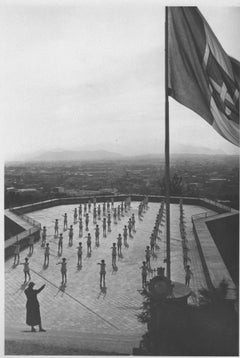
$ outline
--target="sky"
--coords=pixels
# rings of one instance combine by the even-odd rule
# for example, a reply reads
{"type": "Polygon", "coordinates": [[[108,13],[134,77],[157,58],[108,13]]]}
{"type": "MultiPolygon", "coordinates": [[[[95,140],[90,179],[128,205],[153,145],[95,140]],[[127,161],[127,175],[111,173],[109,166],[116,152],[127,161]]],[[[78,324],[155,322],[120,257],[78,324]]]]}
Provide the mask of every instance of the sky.
{"type": "MultiPolygon", "coordinates": [[[[104,150],[131,155],[163,152],[164,146],[164,2],[157,0],[72,0],[13,1],[0,1],[0,46],[1,54],[0,65],[2,109],[1,124],[3,128],[1,142],[5,160],[20,159],[39,151],[56,150],[104,150]]],[[[194,150],[201,147],[217,153],[238,154],[238,149],[219,135],[211,126],[195,113],[170,98],[170,151],[175,152],[184,149],[194,150]]],[[[225,7],[235,4],[228,1],[211,7],[197,5],[228,54],[240,60],[240,7],[225,7]]]]}

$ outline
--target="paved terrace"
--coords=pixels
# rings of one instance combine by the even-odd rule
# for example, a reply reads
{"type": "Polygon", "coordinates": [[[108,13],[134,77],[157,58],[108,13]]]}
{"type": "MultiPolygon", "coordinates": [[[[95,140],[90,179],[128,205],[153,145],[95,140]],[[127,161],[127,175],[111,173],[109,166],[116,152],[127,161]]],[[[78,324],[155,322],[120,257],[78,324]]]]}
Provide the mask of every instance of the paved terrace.
{"type": "MultiPolygon", "coordinates": [[[[91,257],[86,257],[86,238],[78,239],[78,222],[74,227],[73,247],[68,247],[68,232],[64,231],[63,256],[68,260],[68,280],[66,288],[61,286],[60,265],[55,265],[60,259],[57,252],[57,245],[58,239],[54,238],[54,222],[57,217],[60,222],[60,233],[63,227],[63,214],[68,213],[68,225],[73,224],[73,210],[78,205],[57,206],[27,214],[47,227],[48,236],[47,240],[50,244],[50,263],[47,268],[43,268],[44,250],[41,246],[41,241],[35,244],[33,255],[29,257],[32,280],[36,283],[36,289],[45,283],[46,287],[38,296],[40,303],[43,326],[47,329],[47,333],[31,333],[25,323],[25,310],[26,298],[24,294],[24,282],[23,265],[13,266],[13,258],[5,261],[5,334],[6,340],[24,343],[27,348],[29,342],[39,344],[45,347],[44,354],[51,354],[51,346],[56,345],[60,347],[67,346],[73,349],[86,349],[127,354],[131,354],[132,348],[138,346],[142,334],[146,331],[146,327],[138,322],[136,316],[142,304],[142,297],[139,292],[141,288],[141,280],[140,267],[145,256],[144,252],[154,225],[160,203],[149,203],[149,208],[144,215],[143,220],[138,220],[137,213],[138,202],[133,202],[130,211],[116,224],[112,224],[112,231],[104,238],[100,235],[100,247],[94,247],[94,227],[91,212],[89,229],[92,237],[93,249],[91,257]],[[123,228],[133,212],[136,218],[136,232],[132,238],[128,238],[129,248],[123,247],[123,257],[118,259],[117,263],[118,271],[113,271],[111,265],[111,247],[119,233],[123,233],[123,228]],[[105,258],[107,266],[106,291],[101,290],[99,286],[99,267],[96,263],[105,258]],[[83,266],[80,271],[77,267],[77,246],[79,241],[83,241],[83,266]]],[[[197,303],[199,288],[207,286],[202,266],[192,228],[191,216],[205,211],[210,213],[211,211],[199,206],[185,205],[184,214],[189,251],[190,264],[194,275],[190,285],[193,291],[193,295],[190,299],[191,303],[197,303]]],[[[184,283],[184,275],[183,258],[179,227],[179,205],[171,203],[171,246],[172,250],[171,261],[172,280],[184,283]]],[[[160,228],[158,244],[159,248],[151,261],[152,269],[164,265],[164,260],[166,256],[165,237],[165,219],[163,218],[160,228]]],[[[23,250],[21,254],[21,263],[28,255],[28,250],[23,250]]],[[[32,349],[31,354],[39,354],[39,350],[32,349]]],[[[101,222],[97,222],[102,230],[101,222]]],[[[88,234],[84,230],[84,237],[88,234]]]]}

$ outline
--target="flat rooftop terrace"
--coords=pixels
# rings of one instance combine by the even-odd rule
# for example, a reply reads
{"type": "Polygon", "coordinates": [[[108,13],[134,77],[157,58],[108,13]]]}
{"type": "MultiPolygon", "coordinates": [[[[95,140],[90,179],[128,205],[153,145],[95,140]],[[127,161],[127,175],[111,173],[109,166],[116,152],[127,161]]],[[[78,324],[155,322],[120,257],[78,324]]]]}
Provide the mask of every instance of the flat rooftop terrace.
{"type": "MultiPolygon", "coordinates": [[[[40,306],[43,326],[48,332],[32,334],[29,328],[25,323],[26,315],[25,307],[26,303],[24,277],[22,265],[13,266],[13,258],[8,259],[5,263],[5,337],[7,341],[30,342],[44,345],[50,349],[44,354],[51,354],[51,346],[56,345],[64,347],[68,346],[74,349],[95,349],[99,351],[132,354],[132,348],[138,346],[142,334],[146,331],[146,327],[137,321],[136,315],[140,312],[142,302],[141,289],[141,274],[140,267],[145,259],[145,249],[150,237],[160,205],[159,203],[149,203],[149,207],[140,221],[138,217],[138,209],[139,202],[132,202],[130,210],[115,225],[112,218],[111,230],[105,239],[102,234],[102,221],[98,220],[100,231],[100,246],[95,248],[95,239],[92,212],[89,212],[89,229],[92,239],[92,252],[91,257],[87,256],[86,236],[88,232],[84,229],[83,238],[79,238],[79,223],[73,224],[74,209],[79,205],[62,205],[33,212],[28,215],[47,227],[47,241],[50,247],[50,262],[47,268],[43,266],[44,260],[44,249],[41,245],[41,240],[34,245],[34,251],[32,255],[28,256],[28,248],[20,253],[20,262],[23,262],[25,257],[29,258],[32,279],[38,288],[45,283],[46,287],[38,296],[40,306]],[[133,212],[136,218],[136,230],[132,238],[128,238],[128,248],[123,246],[122,250],[123,256],[117,259],[117,270],[112,270],[111,259],[111,247],[119,233],[123,234],[123,229],[133,212]],[[62,257],[66,257],[68,268],[67,274],[68,280],[66,287],[62,287],[61,280],[60,265],[56,265],[61,259],[58,254],[58,239],[54,237],[54,220],[59,218],[59,227],[64,236],[62,257]],[[99,286],[99,268],[97,264],[103,258],[106,262],[106,289],[102,290],[99,286]],[[73,246],[68,246],[68,231],[63,231],[63,216],[65,212],[68,216],[68,227],[71,223],[74,229],[73,246]],[[83,265],[80,270],[77,266],[77,247],[80,240],[83,245],[83,265]]],[[[197,214],[205,212],[210,214],[215,212],[199,206],[184,205],[184,218],[188,243],[190,264],[193,275],[190,286],[194,294],[189,298],[190,303],[198,304],[198,290],[207,285],[192,226],[191,216],[197,214]]],[[[178,204],[171,204],[171,281],[185,282],[185,273],[183,263],[183,255],[179,224],[180,211],[178,204]]],[[[166,256],[165,229],[165,214],[160,226],[159,237],[157,241],[158,248],[151,260],[152,271],[160,266],[165,266],[164,260],[166,256]]],[[[34,351],[27,354],[38,354],[34,351]]],[[[120,202],[115,202],[115,208],[120,202]]]]}

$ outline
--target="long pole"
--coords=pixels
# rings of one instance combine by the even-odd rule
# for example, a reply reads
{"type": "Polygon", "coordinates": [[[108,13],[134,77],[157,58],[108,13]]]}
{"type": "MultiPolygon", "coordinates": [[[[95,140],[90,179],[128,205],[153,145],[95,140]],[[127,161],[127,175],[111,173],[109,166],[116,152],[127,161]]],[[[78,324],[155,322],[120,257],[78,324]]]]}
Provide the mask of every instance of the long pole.
{"type": "Polygon", "coordinates": [[[165,186],[166,194],[165,192],[166,198],[166,264],[167,268],[166,273],[168,279],[171,280],[170,257],[170,167],[169,144],[169,110],[168,87],[168,7],[165,7],[165,186]]]}

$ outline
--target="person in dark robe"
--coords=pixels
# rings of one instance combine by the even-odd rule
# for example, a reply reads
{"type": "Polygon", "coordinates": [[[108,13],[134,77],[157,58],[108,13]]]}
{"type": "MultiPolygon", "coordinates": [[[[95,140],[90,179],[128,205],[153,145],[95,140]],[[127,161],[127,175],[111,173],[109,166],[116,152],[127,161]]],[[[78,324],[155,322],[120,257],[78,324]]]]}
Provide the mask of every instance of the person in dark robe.
{"type": "Polygon", "coordinates": [[[39,303],[37,298],[37,294],[41,292],[44,288],[45,284],[38,289],[39,290],[34,290],[33,287],[35,284],[32,282],[30,282],[27,289],[24,291],[27,298],[26,309],[27,310],[26,315],[26,324],[30,326],[31,326],[31,331],[36,333],[36,329],[33,327],[37,325],[39,326],[39,331],[41,332],[45,332],[46,330],[42,328],[39,303]]]}

